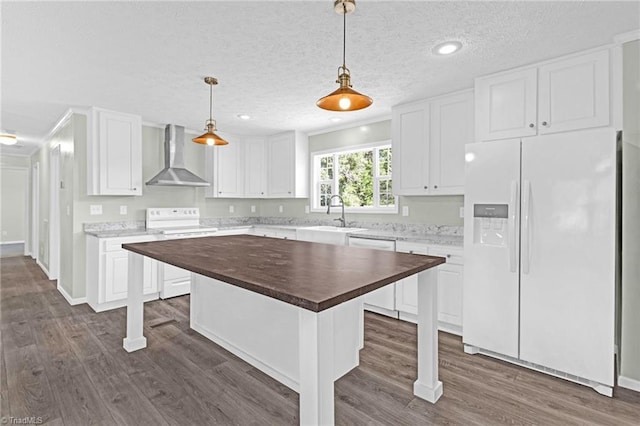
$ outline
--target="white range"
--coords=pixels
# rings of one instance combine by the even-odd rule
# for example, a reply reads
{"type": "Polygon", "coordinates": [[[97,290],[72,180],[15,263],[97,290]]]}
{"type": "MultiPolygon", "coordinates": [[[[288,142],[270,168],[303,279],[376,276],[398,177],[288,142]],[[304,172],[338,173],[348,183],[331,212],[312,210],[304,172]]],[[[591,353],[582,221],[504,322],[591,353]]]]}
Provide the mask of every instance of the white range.
{"type": "MultiPolygon", "coordinates": [[[[214,227],[201,226],[199,208],[195,207],[185,208],[149,208],[146,212],[146,229],[160,230],[161,239],[171,239],[205,237],[215,235],[218,229],[214,227]]],[[[189,294],[191,286],[191,273],[183,269],[158,262],[158,277],[161,299],[189,294]]]]}

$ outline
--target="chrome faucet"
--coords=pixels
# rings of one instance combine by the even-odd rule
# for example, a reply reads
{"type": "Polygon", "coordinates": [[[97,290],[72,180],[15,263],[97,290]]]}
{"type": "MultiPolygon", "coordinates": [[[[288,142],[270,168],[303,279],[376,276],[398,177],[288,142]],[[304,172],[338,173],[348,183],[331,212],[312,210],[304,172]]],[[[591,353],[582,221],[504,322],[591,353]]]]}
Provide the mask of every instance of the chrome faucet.
{"type": "MultiPolygon", "coordinates": [[[[344,200],[343,199],[340,195],[336,194],[330,197],[328,203],[327,214],[330,214],[330,210],[332,206],[332,201],[336,196],[340,201],[341,213],[341,217],[333,220],[340,221],[341,225],[341,227],[346,227],[344,204],[344,200]]],[[[339,207],[337,206],[333,206],[334,207],[339,207]]]]}

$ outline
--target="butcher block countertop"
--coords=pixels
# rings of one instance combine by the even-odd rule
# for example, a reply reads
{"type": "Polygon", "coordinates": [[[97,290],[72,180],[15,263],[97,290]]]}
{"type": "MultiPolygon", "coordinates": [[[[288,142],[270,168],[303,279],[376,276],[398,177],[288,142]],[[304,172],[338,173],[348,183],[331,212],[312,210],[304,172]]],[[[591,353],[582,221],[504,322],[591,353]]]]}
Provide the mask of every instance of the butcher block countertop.
{"type": "Polygon", "coordinates": [[[244,235],[209,237],[123,244],[124,249],[209,277],[223,281],[315,312],[319,312],[382,287],[398,280],[444,263],[445,259],[441,257],[417,255],[368,249],[244,235]]]}

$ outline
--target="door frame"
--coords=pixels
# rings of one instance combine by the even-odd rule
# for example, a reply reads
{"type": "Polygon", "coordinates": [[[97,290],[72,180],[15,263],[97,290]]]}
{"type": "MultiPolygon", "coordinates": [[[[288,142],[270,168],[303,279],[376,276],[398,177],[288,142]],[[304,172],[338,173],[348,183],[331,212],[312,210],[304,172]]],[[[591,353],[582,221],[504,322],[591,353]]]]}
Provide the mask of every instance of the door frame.
{"type": "Polygon", "coordinates": [[[49,269],[49,279],[54,280],[59,278],[60,260],[60,169],[60,144],[50,150],[49,187],[49,269]]]}
{"type": "Polygon", "coordinates": [[[30,249],[32,258],[38,261],[39,257],[39,177],[40,173],[39,166],[39,162],[37,162],[32,166],[31,181],[31,240],[30,249]]]}

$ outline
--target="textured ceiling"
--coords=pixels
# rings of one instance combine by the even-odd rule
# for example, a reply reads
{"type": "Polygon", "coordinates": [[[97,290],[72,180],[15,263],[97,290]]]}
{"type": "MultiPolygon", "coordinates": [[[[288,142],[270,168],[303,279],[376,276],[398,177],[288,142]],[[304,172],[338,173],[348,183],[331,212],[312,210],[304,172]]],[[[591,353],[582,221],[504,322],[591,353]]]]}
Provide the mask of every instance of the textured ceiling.
{"type": "Polygon", "coordinates": [[[192,129],[201,129],[208,114],[208,87],[201,79],[209,74],[218,78],[220,84],[214,88],[214,116],[221,131],[242,134],[268,134],[293,128],[311,132],[390,114],[392,105],[471,87],[476,76],[530,63],[613,42],[614,35],[640,28],[640,2],[414,2],[358,0],[358,10],[347,17],[347,62],[355,89],[372,97],[375,103],[369,109],[347,113],[331,113],[315,107],[316,100],[338,87],[334,82],[341,62],[342,18],[333,12],[332,0],[315,1],[105,2],[1,2],[2,25],[1,128],[16,131],[28,152],[30,143],[40,141],[69,107],[97,106],[142,115],[144,121],[180,124],[192,129]],[[464,49],[449,57],[437,57],[430,52],[434,45],[449,39],[462,41],[464,49]],[[242,113],[252,115],[249,121],[240,121],[235,115],[242,113]],[[343,120],[336,124],[329,121],[337,115],[343,120]]]}

